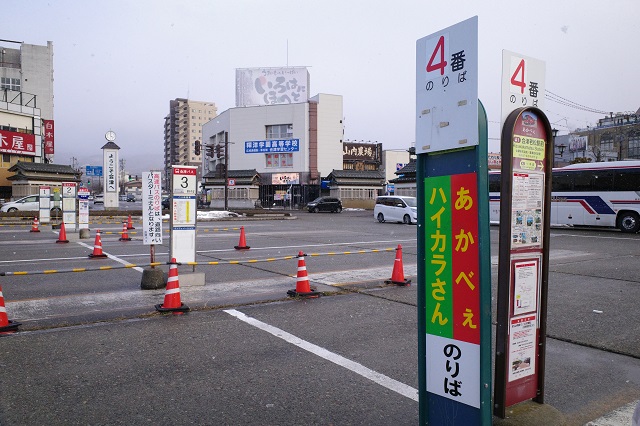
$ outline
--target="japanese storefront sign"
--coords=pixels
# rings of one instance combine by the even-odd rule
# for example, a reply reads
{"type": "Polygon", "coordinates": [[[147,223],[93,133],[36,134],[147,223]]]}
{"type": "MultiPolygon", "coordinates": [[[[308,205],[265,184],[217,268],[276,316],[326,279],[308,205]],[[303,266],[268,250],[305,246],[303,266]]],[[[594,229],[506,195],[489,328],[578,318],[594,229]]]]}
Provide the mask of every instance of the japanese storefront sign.
{"type": "Polygon", "coordinates": [[[300,180],[299,173],[273,173],[272,176],[272,185],[291,184],[299,184],[300,180]]]}
{"type": "Polygon", "coordinates": [[[477,85],[478,63],[478,20],[476,16],[421,39],[417,41],[416,104],[416,154],[434,152],[478,145],[478,89],[477,85]]]}
{"type": "Polygon", "coordinates": [[[55,133],[54,124],[54,120],[43,120],[43,132],[44,148],[44,152],[46,155],[50,155],[54,154],[54,139],[55,133]]]}
{"type": "Polygon", "coordinates": [[[478,210],[477,173],[425,178],[425,194],[426,274],[426,329],[427,391],[474,407],[480,408],[480,316],[478,210]]]}
{"type": "Polygon", "coordinates": [[[161,172],[143,172],[142,177],[142,201],[143,233],[143,244],[147,245],[156,244],[162,244],[162,211],[161,172]]]}
{"type": "Polygon", "coordinates": [[[0,153],[5,153],[22,155],[27,156],[36,156],[35,135],[32,134],[13,132],[5,130],[0,130],[0,153]]]}
{"type": "Polygon", "coordinates": [[[281,139],[279,140],[271,140],[249,141],[245,141],[245,153],[271,153],[294,152],[300,151],[300,139],[281,139]]]}
{"type": "Polygon", "coordinates": [[[343,144],[343,160],[362,160],[379,164],[382,162],[382,144],[380,143],[375,144],[365,143],[345,142],[343,144]]]}
{"type": "Polygon", "coordinates": [[[502,59],[502,80],[501,95],[502,117],[501,123],[504,123],[508,115],[516,108],[531,106],[544,110],[545,90],[545,62],[540,60],[505,50],[503,50],[502,59]]]}

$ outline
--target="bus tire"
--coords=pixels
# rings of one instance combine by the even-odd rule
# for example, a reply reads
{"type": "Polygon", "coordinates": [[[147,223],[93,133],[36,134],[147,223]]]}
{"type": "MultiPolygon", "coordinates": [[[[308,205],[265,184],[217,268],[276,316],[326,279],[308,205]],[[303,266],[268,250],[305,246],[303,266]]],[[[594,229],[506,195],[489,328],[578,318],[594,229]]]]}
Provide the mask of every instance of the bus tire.
{"type": "Polygon", "coordinates": [[[618,223],[618,227],[622,232],[627,233],[637,233],[640,229],[640,217],[637,213],[630,211],[624,212],[619,216],[618,223]]]}

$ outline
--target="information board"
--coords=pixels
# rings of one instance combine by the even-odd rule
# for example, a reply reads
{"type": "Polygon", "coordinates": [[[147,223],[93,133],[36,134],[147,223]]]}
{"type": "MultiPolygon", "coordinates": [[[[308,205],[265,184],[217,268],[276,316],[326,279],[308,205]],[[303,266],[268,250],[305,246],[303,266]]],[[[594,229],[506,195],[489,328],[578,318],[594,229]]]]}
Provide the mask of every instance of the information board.
{"type": "Polygon", "coordinates": [[[80,187],[78,190],[78,229],[89,229],[89,198],[90,192],[88,188],[84,187],[80,187]]]}
{"type": "Polygon", "coordinates": [[[51,190],[50,186],[39,186],[39,218],[40,224],[47,224],[50,222],[51,202],[51,190]]]}
{"type": "Polygon", "coordinates": [[[488,140],[486,112],[477,98],[477,46],[478,18],[474,17],[417,41],[416,98],[416,162],[418,217],[418,300],[419,400],[421,425],[466,425],[491,424],[491,284],[487,156],[488,140]]]}
{"type": "Polygon", "coordinates": [[[476,16],[425,37],[417,41],[416,72],[416,153],[426,153],[468,147],[478,145],[478,78],[478,18],[476,16]]]}
{"type": "Polygon", "coordinates": [[[544,402],[544,383],[547,283],[548,272],[551,175],[553,148],[550,138],[551,129],[548,119],[540,109],[530,107],[516,109],[510,113],[503,126],[501,148],[502,157],[500,211],[500,234],[497,311],[495,368],[494,415],[505,418],[506,407],[531,399],[540,403],[544,402]]]}
{"type": "Polygon", "coordinates": [[[72,231],[77,230],[76,209],[77,184],[74,182],[62,182],[62,201],[63,223],[64,221],[66,231],[72,231]]]}
{"type": "Polygon", "coordinates": [[[156,244],[162,244],[162,205],[161,176],[161,172],[143,172],[142,177],[142,205],[143,227],[143,244],[147,245],[156,244]]]}
{"type": "Polygon", "coordinates": [[[193,166],[172,166],[172,180],[171,229],[171,252],[170,257],[175,259],[179,262],[195,262],[196,245],[195,243],[196,231],[197,205],[196,201],[197,187],[197,167],[193,166]]]}

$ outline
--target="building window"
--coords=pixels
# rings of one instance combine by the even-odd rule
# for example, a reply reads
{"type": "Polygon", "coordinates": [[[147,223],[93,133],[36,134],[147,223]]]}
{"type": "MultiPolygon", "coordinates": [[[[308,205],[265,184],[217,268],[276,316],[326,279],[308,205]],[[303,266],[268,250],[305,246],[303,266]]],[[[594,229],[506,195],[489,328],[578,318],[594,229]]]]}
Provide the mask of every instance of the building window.
{"type": "Polygon", "coordinates": [[[293,167],[293,153],[275,153],[273,154],[265,154],[266,160],[266,168],[274,168],[293,167]]]}
{"type": "Polygon", "coordinates": [[[266,126],[266,139],[280,139],[289,138],[293,137],[293,128],[292,124],[285,124],[281,125],[272,125],[266,126]]]}
{"type": "Polygon", "coordinates": [[[0,79],[0,89],[7,89],[13,91],[20,91],[21,89],[21,80],[16,78],[3,77],[1,78],[0,79]]]}
{"type": "Polygon", "coordinates": [[[633,135],[629,137],[628,154],[627,153],[628,158],[640,158],[640,135],[633,135]]]}

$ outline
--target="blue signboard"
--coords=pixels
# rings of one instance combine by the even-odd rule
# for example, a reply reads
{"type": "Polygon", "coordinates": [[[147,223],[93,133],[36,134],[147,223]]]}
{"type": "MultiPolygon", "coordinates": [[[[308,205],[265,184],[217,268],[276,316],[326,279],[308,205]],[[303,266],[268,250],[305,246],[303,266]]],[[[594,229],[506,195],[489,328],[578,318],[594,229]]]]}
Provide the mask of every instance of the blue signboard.
{"type": "Polygon", "coordinates": [[[276,153],[295,152],[299,151],[300,146],[299,139],[282,139],[278,140],[271,140],[249,141],[245,141],[245,153],[276,153]]]}
{"type": "Polygon", "coordinates": [[[103,166],[86,166],[86,176],[95,177],[99,177],[103,176],[103,166]]]}

